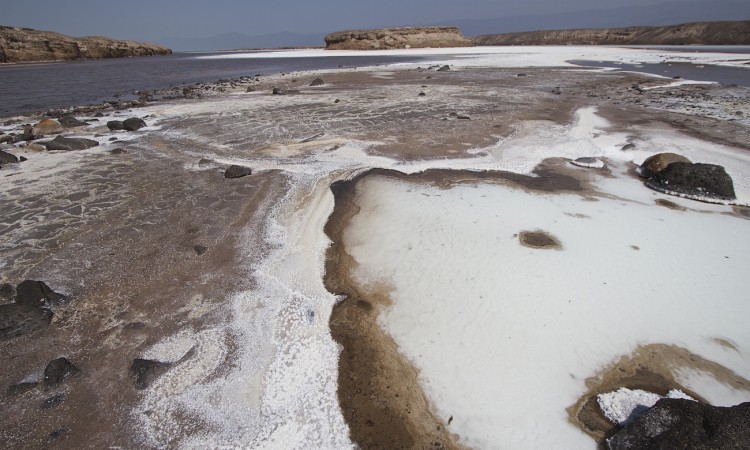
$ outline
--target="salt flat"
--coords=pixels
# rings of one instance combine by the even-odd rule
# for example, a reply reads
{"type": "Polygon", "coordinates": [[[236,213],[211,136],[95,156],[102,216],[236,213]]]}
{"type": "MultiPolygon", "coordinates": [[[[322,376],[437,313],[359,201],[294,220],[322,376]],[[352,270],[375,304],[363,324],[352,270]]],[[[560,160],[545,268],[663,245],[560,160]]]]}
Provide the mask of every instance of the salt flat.
{"type": "MultiPolygon", "coordinates": [[[[36,378],[48,360],[64,354],[80,366],[82,375],[63,387],[66,400],[56,409],[37,411],[46,394],[38,389],[7,400],[2,434],[10,445],[47,442],[50,432],[65,428],[66,446],[316,448],[368,447],[367,438],[399,437],[402,446],[422,447],[435,431],[442,446],[535,448],[558,438],[571,448],[595,448],[598,442],[575,423],[577,401],[603,387],[611,369],[644,348],[668,355],[694,355],[701,364],[652,364],[654,372],[712,404],[730,404],[748,396],[739,383],[749,374],[742,268],[747,267],[747,210],[741,206],[705,204],[658,194],[644,187],[631,170],[648,156],[669,149],[693,160],[723,165],[734,180],[739,205],[750,201],[747,137],[750,129],[747,89],[701,84],[671,84],[674,80],[569,67],[565,60],[607,57],[631,62],[683,57],[678,54],[606,48],[478,48],[462,53],[425,50],[422,64],[270,76],[260,82],[197,99],[157,103],[130,112],[110,111],[106,120],[131,114],[145,117],[150,127],[136,133],[110,133],[100,121],[75,132],[82,136],[104,135],[98,148],[68,153],[42,153],[18,147],[28,162],[3,167],[0,200],[9,208],[0,242],[4,283],[39,278],[75,299],[57,310],[51,326],[37,334],[0,342],[3,354],[15,362],[1,378],[4,387],[36,378]],[[360,330],[379,334],[372,351],[391,338],[394,352],[365,380],[383,394],[355,393],[359,374],[341,367],[367,367],[367,356],[352,354],[360,340],[339,340],[351,306],[367,313],[360,330]],[[137,392],[127,369],[135,357],[171,364],[148,388],[137,392]],[[521,232],[542,230],[559,241],[561,249],[528,248],[519,242],[521,232]],[[254,175],[233,181],[222,178],[227,164],[251,166],[254,175]],[[606,169],[577,168],[566,161],[580,157],[600,157],[606,169]],[[339,187],[355,188],[358,213],[340,202],[339,187]],[[273,85],[301,91],[292,95],[271,95],[273,85]],[[356,410],[346,407],[348,392],[365,406],[356,410]],[[387,390],[402,392],[410,404],[388,397],[387,390]],[[443,62],[453,66],[447,73],[426,68],[443,62]],[[325,86],[307,87],[314,76],[324,76],[325,86]],[[413,420],[404,413],[391,405],[413,407],[413,420]],[[108,152],[119,146],[128,152],[115,158],[108,152]],[[196,243],[208,248],[204,255],[193,250],[196,243]],[[352,279],[331,280],[340,271],[352,279]]],[[[737,55],[689,54],[696,62],[723,64],[737,55]]],[[[326,54],[277,52],[267,57],[326,54]]]]}

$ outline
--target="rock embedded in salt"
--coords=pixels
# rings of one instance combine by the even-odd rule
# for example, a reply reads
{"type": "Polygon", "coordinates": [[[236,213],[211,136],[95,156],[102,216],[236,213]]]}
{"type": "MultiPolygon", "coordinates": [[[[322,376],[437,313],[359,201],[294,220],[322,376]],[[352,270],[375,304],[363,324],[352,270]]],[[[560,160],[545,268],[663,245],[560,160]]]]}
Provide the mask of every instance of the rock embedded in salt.
{"type": "Polygon", "coordinates": [[[581,167],[590,168],[595,168],[599,169],[604,167],[604,163],[600,160],[596,158],[592,157],[583,157],[570,161],[571,164],[581,167]]]}

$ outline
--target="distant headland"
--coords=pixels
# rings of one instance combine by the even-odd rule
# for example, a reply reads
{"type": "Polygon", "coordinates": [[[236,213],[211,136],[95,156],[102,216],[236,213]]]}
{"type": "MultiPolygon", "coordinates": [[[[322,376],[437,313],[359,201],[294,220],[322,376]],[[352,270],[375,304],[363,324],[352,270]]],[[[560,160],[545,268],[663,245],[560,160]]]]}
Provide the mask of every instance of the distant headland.
{"type": "Polygon", "coordinates": [[[173,52],[169,49],[155,44],[121,40],[115,40],[98,36],[74,37],[54,32],[7,26],[0,26],[0,63],[18,63],[52,61],[142,56],[167,55],[173,52]]]}
{"type": "Polygon", "coordinates": [[[750,45],[750,21],[721,21],[719,22],[701,22],[664,26],[639,26],[619,28],[553,30],[480,35],[472,38],[473,44],[481,46],[524,45],[750,45]]]}
{"type": "Polygon", "coordinates": [[[420,48],[455,47],[468,47],[473,46],[472,42],[461,34],[458,27],[428,26],[422,27],[390,28],[344,31],[332,33],[325,36],[326,50],[368,50],[391,49],[420,48]]]}

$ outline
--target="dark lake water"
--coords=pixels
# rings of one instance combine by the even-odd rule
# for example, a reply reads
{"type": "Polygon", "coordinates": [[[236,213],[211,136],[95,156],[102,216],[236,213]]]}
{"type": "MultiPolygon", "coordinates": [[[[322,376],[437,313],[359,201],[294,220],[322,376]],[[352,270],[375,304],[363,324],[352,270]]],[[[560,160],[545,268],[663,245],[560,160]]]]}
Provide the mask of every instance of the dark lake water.
{"type": "Polygon", "coordinates": [[[571,60],[570,63],[582,66],[604,68],[612,68],[624,71],[628,71],[645,73],[664,76],[669,78],[678,77],[688,80],[699,81],[707,81],[716,82],[724,84],[734,84],[741,86],[750,87],[750,69],[718,66],[703,65],[699,65],[687,63],[660,63],[626,64],[607,61],[593,61],[571,60]]]}
{"type": "Polygon", "coordinates": [[[344,56],[279,58],[246,58],[202,59],[198,57],[214,53],[179,53],[169,56],[93,60],[0,66],[0,116],[6,116],[43,111],[53,108],[101,103],[113,99],[113,94],[129,94],[137,90],[152,90],[258,74],[267,75],[284,72],[363,66],[421,60],[417,57],[366,57],[344,56]]]}

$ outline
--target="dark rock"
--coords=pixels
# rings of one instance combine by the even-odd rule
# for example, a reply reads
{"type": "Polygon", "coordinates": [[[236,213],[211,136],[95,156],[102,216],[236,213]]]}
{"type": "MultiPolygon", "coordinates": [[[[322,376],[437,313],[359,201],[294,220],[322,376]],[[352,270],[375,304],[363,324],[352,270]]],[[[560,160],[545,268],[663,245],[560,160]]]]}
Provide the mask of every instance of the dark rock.
{"type": "Polygon", "coordinates": [[[50,310],[26,304],[13,303],[0,305],[0,340],[8,339],[31,333],[37,330],[48,326],[52,318],[52,313],[50,310]]]}
{"type": "Polygon", "coordinates": [[[27,161],[27,158],[23,156],[20,156],[19,158],[19,162],[23,162],[27,161]]]}
{"type": "Polygon", "coordinates": [[[550,92],[556,95],[561,95],[561,91],[559,87],[556,87],[550,92]]]}
{"type": "Polygon", "coordinates": [[[4,283],[0,285],[0,298],[8,300],[12,300],[15,296],[15,287],[9,283],[4,283]]]}
{"type": "Polygon", "coordinates": [[[334,102],[334,103],[338,103],[341,101],[339,99],[335,99],[334,102]]]}
{"type": "Polygon", "coordinates": [[[80,373],[80,370],[66,358],[63,357],[50,361],[45,368],[43,380],[45,385],[49,387],[57,385],[66,380],[80,373]]]}
{"type": "Polygon", "coordinates": [[[6,395],[10,397],[20,395],[24,393],[28,392],[36,388],[40,384],[33,382],[24,382],[26,383],[21,383],[14,385],[8,387],[6,391],[6,395]]]}
{"type": "Polygon", "coordinates": [[[626,151],[635,150],[635,145],[631,143],[629,143],[625,145],[621,148],[622,151],[626,151]]]}
{"type": "Polygon", "coordinates": [[[132,117],[127,119],[122,122],[125,130],[130,131],[136,131],[148,125],[141,119],[136,117],[132,117]]]}
{"type": "Polygon", "coordinates": [[[87,123],[81,121],[70,115],[59,117],[58,122],[65,128],[72,128],[87,125],[87,123]]]}
{"type": "Polygon", "coordinates": [[[238,178],[246,176],[251,175],[252,169],[248,167],[236,165],[231,165],[225,172],[224,177],[229,179],[238,178]]]}
{"type": "Polygon", "coordinates": [[[165,372],[171,367],[171,364],[158,361],[136,358],[133,362],[129,370],[130,375],[135,378],[135,388],[141,390],[146,389],[153,381],[165,372]]]}
{"type": "Polygon", "coordinates": [[[198,162],[198,166],[201,167],[206,167],[211,165],[214,164],[214,160],[206,158],[201,158],[198,162]]]}
{"type": "Polygon", "coordinates": [[[316,86],[320,86],[325,84],[324,80],[323,80],[320,78],[315,78],[310,84],[311,87],[316,86]]]}
{"type": "Polygon", "coordinates": [[[670,164],[663,170],[657,173],[646,182],[646,186],[657,191],[682,197],[705,201],[715,200],[720,201],[731,201],[736,199],[732,180],[723,167],[718,165],[698,163],[694,164],[686,162],[675,162],[670,164]]]}
{"type": "Polygon", "coordinates": [[[50,141],[42,142],[48,150],[81,150],[90,148],[99,145],[99,142],[90,139],[82,138],[66,138],[58,135],[56,138],[50,141]]]}
{"type": "Polygon", "coordinates": [[[299,93],[299,90],[283,89],[276,87],[275,86],[272,90],[272,94],[277,95],[286,95],[299,93]]]}
{"type": "Polygon", "coordinates": [[[18,158],[14,155],[10,153],[8,153],[2,150],[0,150],[0,164],[4,164],[15,163],[19,162],[18,158]]]}
{"type": "Polygon", "coordinates": [[[124,129],[124,125],[122,121],[113,120],[107,122],[107,126],[110,130],[115,131],[124,129]]]}
{"type": "Polygon", "coordinates": [[[470,117],[466,115],[461,115],[459,114],[455,116],[457,119],[464,120],[470,120],[470,117]]]}
{"type": "Polygon", "coordinates": [[[3,134],[1,134],[0,137],[0,144],[5,143],[10,143],[13,141],[13,137],[9,135],[3,134]]]}
{"type": "Polygon", "coordinates": [[[660,154],[653,155],[644,160],[642,164],[635,170],[637,174],[642,177],[649,178],[664,169],[670,164],[674,162],[690,162],[690,160],[681,155],[673,153],[658,153],[660,154]]]}
{"type": "MultiPolygon", "coordinates": [[[[107,140],[110,142],[115,142],[119,139],[116,137],[112,137],[107,140]]],[[[98,136],[100,135],[97,135],[94,137],[98,136]]]]}
{"type": "Polygon", "coordinates": [[[65,398],[64,394],[59,394],[50,397],[44,400],[41,405],[40,404],[41,409],[50,409],[55,407],[59,405],[63,402],[65,398]]]}
{"type": "Polygon", "coordinates": [[[94,117],[99,118],[104,117],[104,114],[101,112],[96,112],[94,115],[94,117]]]}
{"type": "Polygon", "coordinates": [[[34,280],[25,280],[16,287],[16,302],[20,304],[25,304],[38,307],[48,307],[52,305],[56,305],[63,302],[68,298],[62,294],[56,293],[43,282],[34,280]]]}
{"type": "Polygon", "coordinates": [[[254,87],[250,86],[251,87],[247,87],[246,92],[249,93],[251,92],[255,92],[257,90],[254,87]]]}
{"type": "Polygon", "coordinates": [[[118,155],[125,154],[128,152],[124,149],[120,148],[116,148],[109,151],[113,155],[118,155]]]}
{"type": "Polygon", "coordinates": [[[426,93],[422,91],[423,92],[419,92],[418,96],[422,97],[427,95],[426,94],[426,93]]]}
{"type": "Polygon", "coordinates": [[[450,67],[447,65],[443,65],[443,66],[437,69],[437,71],[441,72],[450,71],[450,67]]]}
{"type": "Polygon", "coordinates": [[[519,73],[518,72],[517,77],[525,77],[528,75],[525,73],[519,73]]]}
{"type": "Polygon", "coordinates": [[[746,449],[750,447],[750,402],[730,407],[716,407],[689,400],[664,398],[658,401],[655,405],[608,440],[608,445],[611,450],[651,450],[684,449],[704,450],[715,449],[746,449]]]}
{"type": "Polygon", "coordinates": [[[202,255],[209,249],[205,246],[201,245],[195,245],[194,248],[195,253],[198,255],[202,255]]]}

